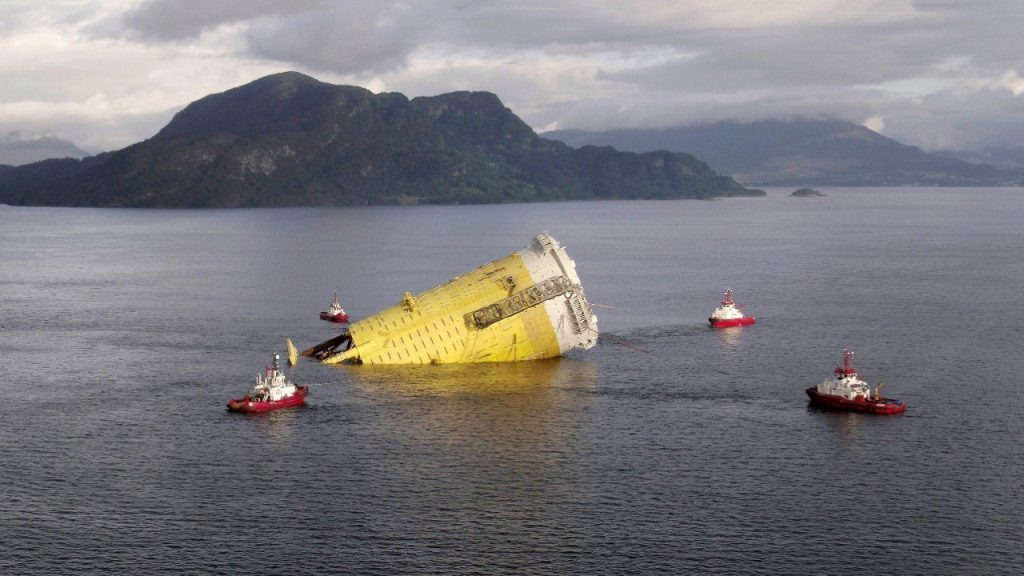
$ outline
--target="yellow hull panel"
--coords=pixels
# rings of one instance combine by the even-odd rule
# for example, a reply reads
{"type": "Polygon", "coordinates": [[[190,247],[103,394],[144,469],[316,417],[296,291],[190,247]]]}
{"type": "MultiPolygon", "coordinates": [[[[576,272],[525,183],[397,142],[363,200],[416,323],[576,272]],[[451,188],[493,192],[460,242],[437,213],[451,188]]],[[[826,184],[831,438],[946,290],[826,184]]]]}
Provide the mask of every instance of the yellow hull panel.
{"type": "Polygon", "coordinates": [[[569,347],[588,348],[596,342],[596,321],[587,304],[570,259],[561,252],[564,262],[558,260],[561,247],[546,234],[534,241],[533,252],[514,253],[484,265],[414,297],[406,292],[403,302],[349,325],[352,348],[322,357],[325,363],[351,362],[369,364],[437,364],[533,360],[559,356],[569,347]],[[564,325],[575,327],[575,334],[561,335],[555,330],[565,330],[564,325]],[[572,316],[570,323],[564,320],[566,315],[572,316]],[[584,343],[575,342],[582,335],[584,343]]]}

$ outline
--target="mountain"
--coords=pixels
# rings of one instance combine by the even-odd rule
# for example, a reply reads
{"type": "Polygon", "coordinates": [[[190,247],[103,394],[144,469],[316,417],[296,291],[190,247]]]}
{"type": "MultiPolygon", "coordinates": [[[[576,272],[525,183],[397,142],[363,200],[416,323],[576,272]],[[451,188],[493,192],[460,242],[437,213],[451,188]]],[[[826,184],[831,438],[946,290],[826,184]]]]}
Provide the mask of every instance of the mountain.
{"type": "Polygon", "coordinates": [[[998,169],[987,164],[974,164],[940,154],[930,154],[881,135],[863,126],[839,120],[770,120],[750,123],[727,122],[662,129],[643,129],[596,132],[569,130],[546,132],[541,136],[557,139],[572,146],[604,145],[635,152],[663,150],[693,154],[707,162],[714,170],[733,175],[747,185],[769,186],[846,185],[853,186],[876,185],[1018,185],[1024,181],[1024,172],[998,169]]]}
{"type": "Polygon", "coordinates": [[[1008,147],[993,147],[976,150],[941,151],[936,153],[974,163],[984,163],[999,168],[1024,172],[1024,146],[1008,147]]]}
{"type": "Polygon", "coordinates": [[[17,131],[0,137],[0,165],[16,166],[39,161],[50,158],[82,158],[89,154],[74,144],[68,141],[51,137],[29,139],[23,138],[17,131]]]}
{"type": "Polygon", "coordinates": [[[492,93],[462,92],[410,99],[398,93],[375,94],[363,88],[328,84],[298,73],[289,72],[264,77],[251,83],[192,102],[152,138],[121,150],[79,160],[50,160],[0,171],[0,203],[39,205],[153,207],[237,207],[419,203],[481,203],[604,198],[705,198],[736,195],[763,195],[763,191],[747,189],[689,155],[664,152],[637,154],[588,145],[576,150],[560,142],[540,138],[492,93]]]}

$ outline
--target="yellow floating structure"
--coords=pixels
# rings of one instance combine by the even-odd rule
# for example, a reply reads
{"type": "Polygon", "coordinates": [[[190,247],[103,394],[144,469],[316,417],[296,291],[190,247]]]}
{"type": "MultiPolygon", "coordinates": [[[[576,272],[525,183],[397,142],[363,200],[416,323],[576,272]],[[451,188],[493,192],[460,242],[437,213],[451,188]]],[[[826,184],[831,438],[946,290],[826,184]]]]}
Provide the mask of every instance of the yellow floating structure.
{"type": "Polygon", "coordinates": [[[303,355],[317,358],[326,363],[405,364],[437,364],[531,360],[555,357],[573,349],[589,349],[597,343],[598,325],[576,273],[574,262],[559,243],[547,233],[536,236],[527,248],[489,263],[415,296],[406,291],[400,303],[350,325],[348,332],[304,351],[303,355]]]}

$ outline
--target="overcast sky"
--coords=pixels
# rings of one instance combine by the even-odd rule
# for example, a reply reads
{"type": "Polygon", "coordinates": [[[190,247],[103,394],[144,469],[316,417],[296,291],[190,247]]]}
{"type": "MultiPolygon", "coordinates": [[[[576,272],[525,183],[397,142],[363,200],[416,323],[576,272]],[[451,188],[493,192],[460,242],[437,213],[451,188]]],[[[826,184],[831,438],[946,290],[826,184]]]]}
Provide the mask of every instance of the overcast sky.
{"type": "Polygon", "coordinates": [[[890,137],[928,149],[966,149],[1024,144],[1024,0],[677,0],[629,2],[625,0],[431,0],[396,2],[363,0],[0,0],[0,138],[60,136],[92,152],[115,149],[150,137],[187,103],[279,71],[296,70],[330,83],[360,85],[376,92],[397,91],[411,97],[460,90],[490,90],[535,129],[657,127],[722,120],[831,116],[862,123],[890,137]]]}

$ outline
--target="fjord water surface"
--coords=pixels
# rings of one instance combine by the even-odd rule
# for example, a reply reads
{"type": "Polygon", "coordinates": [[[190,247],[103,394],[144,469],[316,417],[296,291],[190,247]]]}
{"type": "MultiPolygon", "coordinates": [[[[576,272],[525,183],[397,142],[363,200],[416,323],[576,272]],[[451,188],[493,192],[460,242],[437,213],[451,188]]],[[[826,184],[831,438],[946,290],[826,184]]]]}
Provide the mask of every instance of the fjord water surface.
{"type": "Polygon", "coordinates": [[[1012,574],[1024,567],[1024,390],[1024,309],[1018,301],[1024,281],[1024,189],[825,189],[826,198],[792,199],[779,189],[760,199],[567,203],[483,206],[164,211],[0,207],[0,521],[0,574],[656,574],[1012,574]],[[602,341],[595,349],[558,360],[504,365],[396,367],[324,366],[305,359],[288,374],[313,388],[308,407],[252,417],[225,412],[225,401],[244,392],[287,336],[303,347],[333,336],[337,328],[316,318],[335,290],[356,319],[525,245],[542,229],[566,245],[600,320],[602,341]],[[808,408],[804,388],[818,383],[840,362],[843,347],[853,349],[861,376],[910,404],[906,415],[885,418],[808,408]],[[705,321],[727,286],[759,321],[752,327],[712,332],[705,321]]]}

